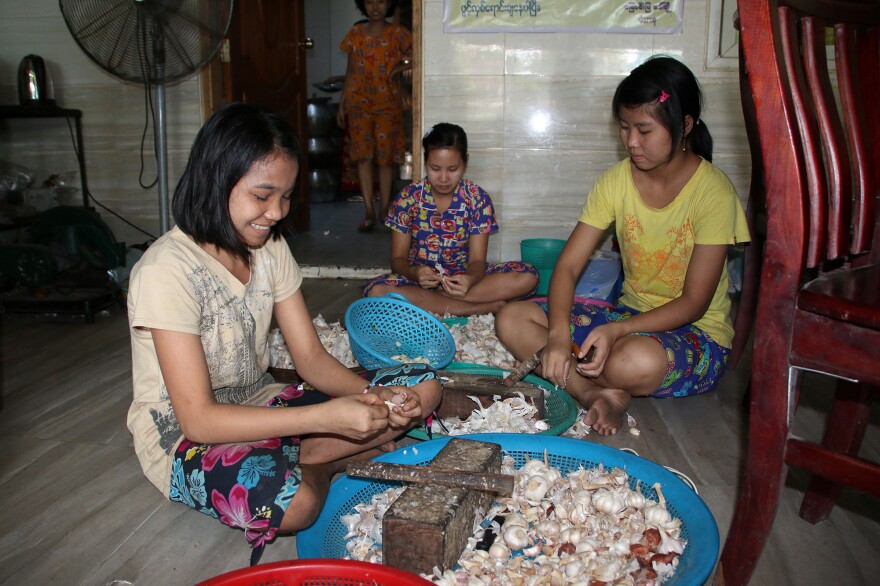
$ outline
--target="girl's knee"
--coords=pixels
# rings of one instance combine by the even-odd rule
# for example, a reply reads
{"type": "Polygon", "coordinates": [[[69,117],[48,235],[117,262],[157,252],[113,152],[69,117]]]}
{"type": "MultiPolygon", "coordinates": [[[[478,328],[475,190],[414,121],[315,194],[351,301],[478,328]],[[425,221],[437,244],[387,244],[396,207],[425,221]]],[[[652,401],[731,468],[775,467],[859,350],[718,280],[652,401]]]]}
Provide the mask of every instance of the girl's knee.
{"type": "Polygon", "coordinates": [[[515,335],[520,331],[521,325],[532,319],[531,316],[535,309],[541,310],[536,304],[528,301],[516,301],[505,304],[497,313],[495,319],[496,330],[499,338],[503,338],[509,335],[515,335]]]}
{"type": "Polygon", "coordinates": [[[521,272],[517,273],[513,273],[515,286],[513,287],[517,293],[517,297],[529,294],[535,290],[539,282],[539,278],[537,275],[530,272],[521,272]]]}
{"type": "Polygon", "coordinates": [[[653,392],[662,382],[668,367],[668,361],[663,347],[652,338],[641,336],[626,336],[616,343],[604,367],[603,375],[608,383],[615,388],[620,388],[640,394],[653,392]]]}
{"type": "Polygon", "coordinates": [[[379,297],[383,296],[392,290],[390,286],[386,284],[376,284],[368,290],[366,296],[369,297],[379,297]]]}
{"type": "Polygon", "coordinates": [[[495,319],[495,328],[499,338],[503,341],[510,331],[515,327],[515,322],[520,318],[517,314],[516,307],[520,304],[516,302],[512,302],[504,305],[496,314],[495,319]]]}

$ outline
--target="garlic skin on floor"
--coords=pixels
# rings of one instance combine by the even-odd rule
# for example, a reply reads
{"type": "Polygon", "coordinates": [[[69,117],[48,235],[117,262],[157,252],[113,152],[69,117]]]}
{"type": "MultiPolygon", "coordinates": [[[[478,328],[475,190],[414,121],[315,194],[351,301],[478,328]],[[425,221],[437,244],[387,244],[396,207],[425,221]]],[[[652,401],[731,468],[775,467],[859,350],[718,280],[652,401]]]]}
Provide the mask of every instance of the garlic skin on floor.
{"type": "Polygon", "coordinates": [[[475,433],[493,433],[498,432],[535,434],[550,428],[549,424],[545,420],[537,419],[537,408],[524,398],[522,393],[502,400],[498,394],[493,397],[494,401],[488,407],[484,407],[478,397],[467,395],[477,405],[474,410],[464,421],[457,417],[444,418],[442,422],[435,420],[432,424],[432,432],[445,434],[451,436],[475,433]]]}

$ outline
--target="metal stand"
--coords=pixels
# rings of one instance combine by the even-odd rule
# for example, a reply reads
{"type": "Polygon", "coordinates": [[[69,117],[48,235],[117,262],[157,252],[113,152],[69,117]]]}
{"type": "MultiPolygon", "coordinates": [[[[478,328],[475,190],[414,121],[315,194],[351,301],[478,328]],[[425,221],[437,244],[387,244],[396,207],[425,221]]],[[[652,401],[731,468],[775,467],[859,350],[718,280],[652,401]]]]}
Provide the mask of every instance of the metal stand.
{"type": "Polygon", "coordinates": [[[83,201],[84,207],[89,207],[89,195],[86,172],[81,123],[82,112],[78,109],[68,109],[50,104],[37,104],[33,105],[8,105],[0,106],[0,119],[25,118],[60,118],[73,119],[75,128],[76,152],[79,168],[83,201]]]}

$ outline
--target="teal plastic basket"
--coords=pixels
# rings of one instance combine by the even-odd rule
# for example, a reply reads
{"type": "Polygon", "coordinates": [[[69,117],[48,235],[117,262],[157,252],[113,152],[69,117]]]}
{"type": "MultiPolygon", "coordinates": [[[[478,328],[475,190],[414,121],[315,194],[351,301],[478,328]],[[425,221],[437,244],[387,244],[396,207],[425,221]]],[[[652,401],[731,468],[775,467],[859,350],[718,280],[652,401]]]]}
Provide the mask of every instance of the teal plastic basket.
{"type": "Polygon", "coordinates": [[[546,238],[523,239],[520,244],[522,261],[530,264],[538,270],[539,276],[539,283],[535,295],[540,296],[546,295],[549,289],[549,285],[553,270],[567,240],[546,238]]]}
{"type": "MultiPolygon", "coordinates": [[[[531,434],[475,434],[457,437],[499,444],[505,454],[515,458],[517,469],[530,459],[544,459],[546,453],[549,463],[565,474],[580,468],[593,468],[601,464],[607,467],[619,467],[628,473],[632,489],[639,488],[646,498],[657,499],[653,484],[660,483],[670,513],[681,520],[681,537],[688,542],[675,573],[664,585],[669,586],[702,586],[710,576],[718,557],[719,537],[717,525],[710,511],[701,498],[674,474],[659,465],[640,457],[616,449],[582,440],[564,437],[543,437],[539,440],[531,434]]],[[[331,484],[326,504],[315,523],[296,535],[297,558],[344,558],[346,528],[340,520],[340,516],[354,513],[356,505],[369,502],[372,496],[395,486],[400,486],[399,482],[361,479],[343,476],[331,484]]],[[[427,465],[451,438],[446,437],[408,446],[378,457],[375,461],[415,465],[427,465]]]]}
{"type": "Polygon", "coordinates": [[[412,304],[401,294],[389,293],[382,297],[368,297],[357,300],[348,307],[344,319],[352,353],[356,361],[366,369],[375,369],[401,363],[392,356],[404,355],[411,359],[425,358],[433,368],[443,368],[451,362],[455,355],[455,342],[447,327],[436,317],[412,304]]]}
{"type": "MultiPolygon", "coordinates": [[[[560,435],[572,426],[576,420],[578,413],[578,406],[574,399],[563,390],[556,388],[551,382],[532,374],[527,376],[522,380],[545,389],[545,419],[550,426],[549,429],[539,432],[533,435],[560,435]]],[[[502,378],[508,371],[499,368],[462,362],[453,362],[444,370],[454,372],[464,372],[471,374],[502,378]]],[[[415,439],[425,440],[429,439],[425,427],[415,427],[407,435],[415,439]]],[[[433,436],[438,437],[446,434],[434,432],[433,436]]]]}

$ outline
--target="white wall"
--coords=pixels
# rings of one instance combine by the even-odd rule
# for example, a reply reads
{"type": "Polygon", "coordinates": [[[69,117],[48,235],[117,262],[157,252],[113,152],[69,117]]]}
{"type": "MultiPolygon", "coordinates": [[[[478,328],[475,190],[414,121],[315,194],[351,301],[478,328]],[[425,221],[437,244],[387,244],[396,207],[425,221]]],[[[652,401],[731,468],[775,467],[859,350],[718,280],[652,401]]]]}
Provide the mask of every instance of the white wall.
{"type": "MultiPolygon", "coordinates": [[[[490,258],[519,258],[519,240],[530,237],[566,237],[575,223],[587,191],[600,172],[624,156],[608,111],[615,86],[630,70],[653,53],[667,53],[682,59],[701,80],[708,101],[704,118],[715,140],[715,163],[733,179],[742,199],[746,200],[750,169],[735,68],[706,68],[709,29],[709,0],[685,0],[683,32],[677,35],[573,33],[444,34],[442,26],[443,0],[423,0],[424,32],[423,129],[441,120],[461,124],[469,134],[472,161],[467,175],[488,190],[495,200],[501,231],[490,239],[490,258]],[[534,125],[543,119],[545,128],[534,125]]],[[[151,232],[158,232],[158,197],[156,189],[142,190],[138,185],[140,139],[144,123],[144,95],[141,87],[124,83],[104,73],[81,52],[64,24],[57,0],[5,0],[0,3],[0,103],[17,104],[16,75],[19,60],[28,53],[38,53],[48,62],[60,106],[82,109],[88,177],[92,192],[100,201],[151,232]]],[[[0,121],[0,158],[37,168],[41,182],[48,174],[77,169],[62,121],[5,121],[0,121]]],[[[168,87],[169,174],[172,190],[182,170],[191,142],[201,122],[197,77],[168,87]]],[[[329,27],[334,46],[359,16],[352,0],[333,0],[322,20],[306,26],[329,27]]],[[[143,242],[147,237],[101,211],[119,239],[130,243],[143,242]]],[[[146,179],[156,177],[150,132],[145,145],[146,179]]],[[[333,54],[321,62],[329,73],[344,73],[344,63],[333,54]]],[[[320,8],[321,0],[307,0],[307,9],[320,8]]]]}
{"type": "MultiPolygon", "coordinates": [[[[3,0],[0,4],[0,104],[18,104],[17,70],[23,56],[33,53],[43,57],[54,83],[56,101],[59,106],[81,110],[87,175],[90,190],[97,200],[149,233],[159,235],[158,188],[142,189],[139,185],[141,162],[141,139],[146,121],[144,89],[140,85],[123,82],[105,72],[89,59],[76,43],[64,21],[57,0],[3,0]]],[[[21,164],[34,170],[39,184],[52,173],[71,173],[74,187],[79,187],[78,167],[68,129],[63,119],[40,120],[0,120],[0,160],[21,164]]],[[[171,192],[183,170],[191,143],[201,123],[198,77],[194,76],[182,82],[166,86],[166,103],[169,187],[171,192]]],[[[119,240],[132,244],[147,241],[149,236],[131,227],[104,210],[97,209],[119,240]]],[[[143,144],[144,182],[151,183],[156,175],[152,125],[143,144]]]]}
{"type": "Polygon", "coordinates": [[[443,0],[424,0],[423,49],[424,61],[423,130],[440,121],[459,123],[468,133],[471,153],[468,176],[489,191],[496,205],[501,231],[490,239],[490,259],[520,258],[519,240],[534,237],[566,238],[574,226],[588,190],[601,172],[625,156],[610,115],[610,103],[615,87],[630,70],[654,53],[666,53],[687,63],[702,83],[707,105],[704,119],[715,141],[714,162],[731,177],[744,202],[748,194],[750,161],[741,109],[736,68],[707,69],[708,1],[686,0],[682,33],[673,35],[577,33],[487,33],[445,34],[442,27],[443,0]]]}
{"type": "Polygon", "coordinates": [[[338,101],[339,93],[329,94],[318,90],[313,84],[322,82],[331,76],[344,75],[347,67],[347,56],[338,47],[341,41],[356,21],[364,17],[357,8],[353,0],[305,0],[304,8],[305,16],[305,35],[314,40],[314,48],[306,51],[306,60],[309,96],[325,97],[332,96],[332,101],[338,101]]]}

